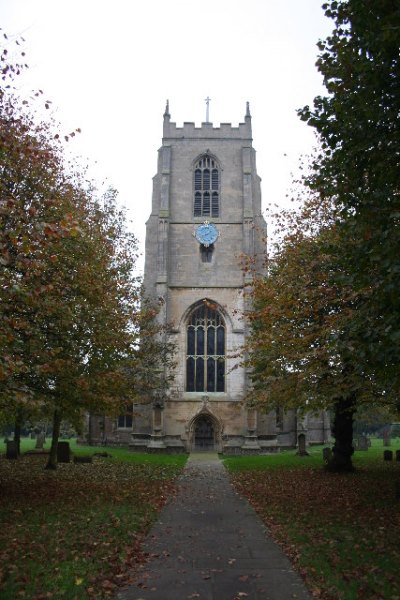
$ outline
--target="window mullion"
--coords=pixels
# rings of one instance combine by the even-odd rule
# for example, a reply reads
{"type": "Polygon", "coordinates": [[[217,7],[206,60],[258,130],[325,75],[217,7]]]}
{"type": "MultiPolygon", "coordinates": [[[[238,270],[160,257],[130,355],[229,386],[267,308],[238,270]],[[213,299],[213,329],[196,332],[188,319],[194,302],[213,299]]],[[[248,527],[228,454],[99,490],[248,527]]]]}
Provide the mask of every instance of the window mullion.
{"type": "Polygon", "coordinates": [[[207,309],[205,312],[204,327],[205,331],[204,348],[204,388],[207,392],[208,391],[207,387],[208,365],[207,358],[208,332],[208,326],[207,309]]]}

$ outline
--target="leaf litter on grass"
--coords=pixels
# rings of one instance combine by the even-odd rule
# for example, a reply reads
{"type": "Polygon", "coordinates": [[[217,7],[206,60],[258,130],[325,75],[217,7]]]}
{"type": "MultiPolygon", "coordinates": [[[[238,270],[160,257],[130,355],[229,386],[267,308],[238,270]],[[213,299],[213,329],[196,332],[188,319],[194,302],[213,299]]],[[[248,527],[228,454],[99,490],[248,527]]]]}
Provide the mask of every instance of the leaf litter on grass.
{"type": "Polygon", "coordinates": [[[3,600],[22,598],[39,600],[43,598],[84,599],[110,598],[119,586],[129,583],[133,570],[147,559],[141,549],[143,538],[161,507],[174,491],[174,480],[180,471],[179,467],[167,465],[113,462],[97,459],[91,465],[61,464],[56,472],[44,470],[44,457],[27,456],[15,461],[0,459],[0,516],[2,524],[0,536],[0,595],[3,600]]]}
{"type": "Polygon", "coordinates": [[[400,600],[400,525],[399,502],[395,497],[395,481],[400,475],[398,465],[382,465],[369,468],[365,467],[352,474],[334,474],[311,468],[276,470],[271,469],[242,471],[231,474],[233,483],[242,494],[246,496],[259,514],[275,539],[280,543],[318,599],[327,600],[400,600]]]}

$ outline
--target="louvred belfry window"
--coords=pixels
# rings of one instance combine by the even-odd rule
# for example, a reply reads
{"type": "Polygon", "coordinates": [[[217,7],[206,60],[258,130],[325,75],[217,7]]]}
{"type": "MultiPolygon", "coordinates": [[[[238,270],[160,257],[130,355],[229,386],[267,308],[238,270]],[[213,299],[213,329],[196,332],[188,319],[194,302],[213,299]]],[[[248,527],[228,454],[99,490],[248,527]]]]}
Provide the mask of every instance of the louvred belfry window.
{"type": "Polygon", "coordinates": [[[194,173],[194,217],[220,217],[220,171],[216,160],[209,156],[204,156],[196,162],[194,173]]]}
{"type": "Polygon", "coordinates": [[[225,392],[225,324],[214,303],[206,301],[201,305],[194,309],[190,316],[187,329],[186,387],[188,392],[225,392]]]}

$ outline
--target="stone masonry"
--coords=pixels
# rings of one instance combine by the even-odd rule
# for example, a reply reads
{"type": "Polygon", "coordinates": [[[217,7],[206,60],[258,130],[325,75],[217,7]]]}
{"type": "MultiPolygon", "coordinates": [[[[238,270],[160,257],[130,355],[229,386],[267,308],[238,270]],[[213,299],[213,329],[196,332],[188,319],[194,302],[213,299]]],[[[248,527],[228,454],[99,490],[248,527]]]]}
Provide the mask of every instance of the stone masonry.
{"type": "Polygon", "coordinates": [[[113,427],[112,437],[136,450],[155,452],[188,452],[194,450],[215,450],[229,454],[272,452],[282,447],[297,447],[299,435],[306,435],[306,444],[327,442],[329,434],[329,421],[325,413],[298,419],[296,414],[259,414],[247,408],[244,400],[251,379],[240,361],[240,352],[246,337],[246,327],[242,315],[246,307],[245,287],[251,284],[251,278],[243,270],[243,257],[252,257],[256,271],[262,272],[266,242],[266,224],[261,211],[261,180],[256,171],[256,153],[252,146],[252,125],[248,102],[244,122],[235,127],[226,122],[215,128],[211,122],[203,122],[199,128],[189,121],[179,127],[171,120],[168,101],[163,120],[163,139],[158,154],[158,169],[153,181],[152,209],[146,227],[145,266],[144,281],[146,294],[151,298],[164,301],[158,318],[168,327],[168,337],[176,346],[174,381],[166,396],[152,404],[134,405],[133,420],[125,427],[113,427]],[[201,236],[211,231],[218,235],[210,244],[201,236]]]}

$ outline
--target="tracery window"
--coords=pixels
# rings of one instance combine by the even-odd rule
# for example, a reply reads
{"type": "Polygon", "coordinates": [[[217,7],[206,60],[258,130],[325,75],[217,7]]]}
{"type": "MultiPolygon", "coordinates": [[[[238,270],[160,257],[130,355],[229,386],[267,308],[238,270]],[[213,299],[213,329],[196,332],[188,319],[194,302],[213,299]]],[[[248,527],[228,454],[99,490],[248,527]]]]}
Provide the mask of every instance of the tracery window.
{"type": "Polygon", "coordinates": [[[225,325],[223,319],[212,303],[206,302],[204,304],[195,308],[190,317],[187,328],[186,387],[187,391],[225,392],[225,325]]]}
{"type": "Polygon", "coordinates": [[[217,161],[213,158],[206,155],[199,159],[195,165],[194,176],[194,216],[215,217],[219,217],[220,211],[220,171],[217,161]]]}

